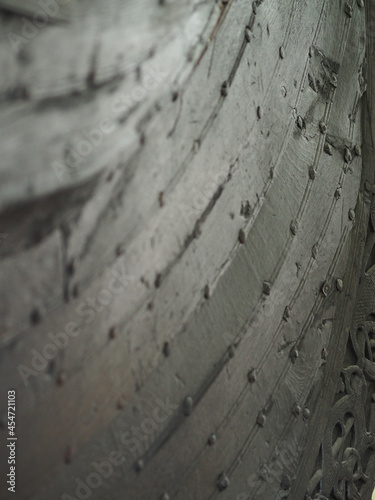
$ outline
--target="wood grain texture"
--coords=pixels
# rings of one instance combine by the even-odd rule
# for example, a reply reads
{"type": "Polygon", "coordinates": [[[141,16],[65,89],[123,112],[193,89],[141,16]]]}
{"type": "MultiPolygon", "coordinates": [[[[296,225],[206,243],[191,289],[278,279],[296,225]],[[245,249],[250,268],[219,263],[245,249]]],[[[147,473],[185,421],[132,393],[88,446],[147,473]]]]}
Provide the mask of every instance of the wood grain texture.
{"type": "Polygon", "coordinates": [[[0,77],[0,234],[0,294],[0,399],[3,405],[8,387],[16,388],[18,401],[18,489],[15,499],[77,498],[78,477],[82,482],[117,450],[123,459],[90,495],[96,499],[238,499],[303,498],[314,466],[344,354],[347,327],[353,312],[370,207],[361,201],[371,153],[360,153],[363,131],[362,95],[365,89],[365,11],[354,1],[349,16],[344,1],[246,0],[176,2],[76,0],[68,23],[47,25],[28,32],[20,15],[0,14],[0,60],[5,70],[0,77]],[[58,338],[64,345],[54,350],[49,347],[58,338]],[[10,32],[26,39],[11,42],[10,32]]]}

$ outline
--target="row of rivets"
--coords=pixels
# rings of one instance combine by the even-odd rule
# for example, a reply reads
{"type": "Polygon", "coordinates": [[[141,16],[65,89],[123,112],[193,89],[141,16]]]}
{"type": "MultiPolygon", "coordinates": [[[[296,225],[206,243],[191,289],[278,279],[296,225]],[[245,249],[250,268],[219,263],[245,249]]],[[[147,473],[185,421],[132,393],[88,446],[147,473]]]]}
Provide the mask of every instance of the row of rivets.
{"type": "Polygon", "coordinates": [[[302,415],[304,419],[304,420],[308,420],[310,417],[311,416],[310,411],[308,408],[304,408],[303,411],[301,407],[298,403],[295,403],[294,408],[293,406],[292,412],[295,416],[299,416],[301,413],[302,411],[302,415]]]}

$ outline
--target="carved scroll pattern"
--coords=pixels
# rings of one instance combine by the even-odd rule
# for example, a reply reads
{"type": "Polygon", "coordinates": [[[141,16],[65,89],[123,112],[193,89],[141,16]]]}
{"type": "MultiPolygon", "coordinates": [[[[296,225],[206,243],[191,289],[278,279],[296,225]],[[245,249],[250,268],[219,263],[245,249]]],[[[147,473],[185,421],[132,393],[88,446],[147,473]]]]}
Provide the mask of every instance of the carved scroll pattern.
{"type": "Polygon", "coordinates": [[[351,500],[370,499],[373,487],[371,479],[374,470],[375,436],[375,265],[364,274],[360,288],[354,319],[354,325],[349,334],[345,366],[341,371],[335,399],[324,434],[315,471],[307,487],[306,500],[328,500],[332,499],[351,500]]]}

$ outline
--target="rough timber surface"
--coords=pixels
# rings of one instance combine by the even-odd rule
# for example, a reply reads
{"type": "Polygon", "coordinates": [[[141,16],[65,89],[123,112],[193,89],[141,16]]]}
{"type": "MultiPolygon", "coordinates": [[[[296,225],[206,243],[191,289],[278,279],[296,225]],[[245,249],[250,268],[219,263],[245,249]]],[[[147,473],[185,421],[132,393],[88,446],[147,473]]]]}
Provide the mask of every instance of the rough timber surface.
{"type": "MultiPolygon", "coordinates": [[[[372,229],[373,159],[371,33],[375,2],[332,0],[190,0],[185,2],[145,0],[79,0],[63,3],[46,25],[37,28],[31,23],[38,2],[0,1],[0,269],[0,402],[5,406],[7,389],[17,390],[17,499],[80,498],[77,487],[117,450],[121,463],[90,494],[92,499],[256,500],[317,498],[370,498],[374,419],[369,417],[372,377],[372,277],[363,262],[374,263],[372,229]],[[36,369],[32,362],[63,331],[68,341],[36,369]],[[367,327],[367,357],[353,332],[367,327]],[[363,300],[370,311],[360,315],[363,300]],[[352,392],[354,374],[359,381],[352,392]]],[[[5,456],[1,455],[1,470],[5,470],[5,456]]]]}

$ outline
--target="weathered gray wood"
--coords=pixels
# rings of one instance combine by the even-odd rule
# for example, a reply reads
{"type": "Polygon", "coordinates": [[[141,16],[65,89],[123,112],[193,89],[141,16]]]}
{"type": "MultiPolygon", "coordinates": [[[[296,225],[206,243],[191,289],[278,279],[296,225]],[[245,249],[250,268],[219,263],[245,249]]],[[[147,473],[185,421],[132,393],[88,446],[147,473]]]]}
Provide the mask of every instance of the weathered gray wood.
{"type": "Polygon", "coordinates": [[[316,0],[307,3],[289,0],[210,2],[124,2],[95,0],[75,2],[69,23],[45,26],[16,48],[6,35],[24,30],[20,15],[1,17],[0,57],[6,72],[0,76],[0,232],[8,236],[0,242],[1,334],[1,403],[9,386],[18,389],[18,498],[45,499],[76,494],[77,478],[83,480],[116,449],[127,459],[90,496],[101,500],[159,498],[197,499],[216,498],[279,498],[291,491],[291,498],[303,498],[311,477],[343,360],[348,327],[353,313],[369,208],[362,195],[366,171],[358,148],[362,142],[361,98],[364,91],[365,12],[356,1],[349,12],[342,1],[316,0]],[[156,422],[131,450],[121,437],[135,427],[153,417],[161,402],[171,402],[169,417],[156,422]],[[25,371],[60,331],[67,344],[32,374],[25,371]],[[231,482],[220,494],[217,480],[223,472],[231,482]],[[145,466],[139,474],[135,469],[137,459],[145,466]],[[298,416],[293,413],[296,404],[302,408],[298,416]]]}

